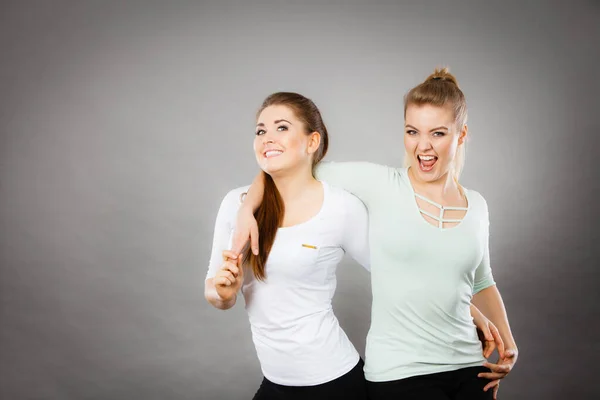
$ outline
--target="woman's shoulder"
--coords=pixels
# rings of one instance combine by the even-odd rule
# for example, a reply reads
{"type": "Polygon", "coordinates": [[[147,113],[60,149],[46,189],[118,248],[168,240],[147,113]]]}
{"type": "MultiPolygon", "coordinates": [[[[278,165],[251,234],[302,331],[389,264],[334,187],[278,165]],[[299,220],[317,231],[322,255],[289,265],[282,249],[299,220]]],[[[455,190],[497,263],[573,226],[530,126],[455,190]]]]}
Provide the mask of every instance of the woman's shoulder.
{"type": "Polygon", "coordinates": [[[475,190],[470,189],[463,187],[463,190],[466,192],[469,203],[469,209],[479,213],[488,214],[488,207],[487,202],[483,195],[479,192],[475,190]]]}
{"type": "Polygon", "coordinates": [[[358,212],[366,211],[365,205],[363,203],[359,198],[346,190],[340,187],[328,185],[326,182],[323,182],[327,189],[328,193],[329,201],[328,201],[330,209],[340,211],[344,213],[353,212],[360,211],[358,212]]]}

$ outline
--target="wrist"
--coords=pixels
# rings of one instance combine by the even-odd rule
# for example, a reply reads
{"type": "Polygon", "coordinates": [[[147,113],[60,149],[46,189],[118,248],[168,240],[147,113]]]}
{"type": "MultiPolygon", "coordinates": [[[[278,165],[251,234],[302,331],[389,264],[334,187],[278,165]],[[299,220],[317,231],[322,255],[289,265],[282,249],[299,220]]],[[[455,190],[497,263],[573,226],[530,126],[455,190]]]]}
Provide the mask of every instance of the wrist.
{"type": "Polygon", "coordinates": [[[513,350],[518,353],[518,347],[514,338],[513,337],[511,332],[507,329],[499,329],[500,336],[502,339],[504,343],[505,350],[513,350]]]}
{"type": "Polygon", "coordinates": [[[254,213],[254,209],[249,203],[245,202],[247,203],[242,203],[239,208],[238,214],[243,215],[252,215],[252,217],[254,213]]]}

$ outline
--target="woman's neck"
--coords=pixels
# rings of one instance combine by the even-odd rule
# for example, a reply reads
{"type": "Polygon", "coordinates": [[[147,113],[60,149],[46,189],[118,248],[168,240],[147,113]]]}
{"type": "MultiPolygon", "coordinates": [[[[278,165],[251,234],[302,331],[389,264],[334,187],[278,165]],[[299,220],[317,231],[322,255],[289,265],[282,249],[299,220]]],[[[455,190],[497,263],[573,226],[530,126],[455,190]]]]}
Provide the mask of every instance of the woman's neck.
{"type": "Polygon", "coordinates": [[[272,176],[274,182],[281,196],[284,203],[286,203],[301,198],[303,193],[307,192],[311,187],[316,186],[318,182],[313,176],[311,170],[307,171],[298,171],[297,173],[282,175],[272,176]]]}
{"type": "Polygon", "coordinates": [[[452,174],[448,172],[436,180],[430,182],[421,180],[414,172],[414,168],[410,167],[408,171],[415,191],[424,193],[425,194],[443,198],[448,194],[452,194],[458,192],[462,195],[458,182],[453,178],[452,174]]]}

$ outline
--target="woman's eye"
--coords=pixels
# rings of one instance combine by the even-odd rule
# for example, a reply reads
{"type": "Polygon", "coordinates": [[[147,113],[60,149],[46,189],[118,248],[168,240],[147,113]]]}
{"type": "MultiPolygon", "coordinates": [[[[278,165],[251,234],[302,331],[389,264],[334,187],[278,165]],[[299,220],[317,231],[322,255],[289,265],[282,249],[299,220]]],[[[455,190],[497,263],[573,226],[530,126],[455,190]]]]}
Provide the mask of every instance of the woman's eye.
{"type": "Polygon", "coordinates": [[[443,132],[437,131],[439,132],[434,132],[433,134],[434,136],[438,136],[440,137],[445,135],[445,133],[443,132]]]}
{"type": "Polygon", "coordinates": [[[406,133],[410,135],[412,135],[416,134],[416,131],[414,130],[407,130],[406,133]]]}
{"type": "Polygon", "coordinates": [[[280,131],[287,131],[288,127],[287,129],[287,126],[282,125],[278,127],[277,130],[280,131]]]}
{"type": "Polygon", "coordinates": [[[262,135],[266,132],[265,131],[261,129],[261,130],[256,131],[255,135],[256,134],[258,136],[262,135]]]}

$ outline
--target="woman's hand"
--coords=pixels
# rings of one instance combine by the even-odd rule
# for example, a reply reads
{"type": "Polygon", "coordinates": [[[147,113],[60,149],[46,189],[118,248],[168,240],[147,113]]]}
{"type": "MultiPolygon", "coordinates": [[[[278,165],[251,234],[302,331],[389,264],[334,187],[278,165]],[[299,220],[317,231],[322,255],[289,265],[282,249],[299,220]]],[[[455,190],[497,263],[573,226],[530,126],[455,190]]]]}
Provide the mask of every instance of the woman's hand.
{"type": "Polygon", "coordinates": [[[236,296],[243,283],[243,266],[241,265],[242,255],[225,249],[223,252],[223,257],[224,263],[213,279],[216,291],[223,302],[231,302],[236,296]]]}
{"type": "Polygon", "coordinates": [[[504,357],[504,343],[496,326],[486,317],[480,312],[478,308],[471,304],[471,314],[473,318],[473,321],[476,326],[479,338],[482,343],[483,355],[487,360],[492,354],[496,347],[501,358],[504,357]]]}
{"type": "Polygon", "coordinates": [[[518,358],[518,348],[512,348],[504,350],[504,355],[500,357],[497,363],[493,364],[488,362],[484,363],[484,367],[490,368],[491,372],[481,373],[477,377],[488,379],[491,381],[484,387],[484,391],[486,391],[493,387],[494,393],[494,399],[496,399],[499,386],[500,380],[506,377],[512,370],[518,358]]]}
{"type": "Polygon", "coordinates": [[[236,221],[236,225],[233,236],[232,247],[232,251],[238,254],[242,254],[244,248],[247,244],[250,238],[252,252],[254,255],[258,255],[259,249],[259,233],[257,223],[252,210],[249,207],[241,206],[238,212],[236,221]]]}

